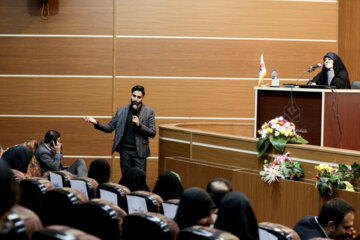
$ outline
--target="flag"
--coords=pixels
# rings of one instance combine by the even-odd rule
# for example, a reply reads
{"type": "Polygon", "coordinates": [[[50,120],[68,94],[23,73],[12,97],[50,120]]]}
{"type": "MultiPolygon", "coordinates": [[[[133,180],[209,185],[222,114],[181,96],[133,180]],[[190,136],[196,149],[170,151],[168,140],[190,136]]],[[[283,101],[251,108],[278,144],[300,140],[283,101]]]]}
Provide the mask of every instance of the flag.
{"type": "Polygon", "coordinates": [[[259,73],[259,77],[258,86],[261,86],[263,82],[263,79],[266,75],[266,69],[265,64],[263,58],[263,54],[261,54],[260,66],[259,73]]]}

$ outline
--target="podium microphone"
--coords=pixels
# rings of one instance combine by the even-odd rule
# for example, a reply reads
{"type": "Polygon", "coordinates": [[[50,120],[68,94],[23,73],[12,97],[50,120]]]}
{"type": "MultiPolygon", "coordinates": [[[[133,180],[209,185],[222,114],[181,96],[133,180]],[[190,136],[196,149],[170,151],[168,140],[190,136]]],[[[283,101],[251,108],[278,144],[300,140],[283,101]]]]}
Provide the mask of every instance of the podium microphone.
{"type": "Polygon", "coordinates": [[[320,63],[315,64],[317,65],[310,66],[308,70],[304,71],[306,72],[310,72],[308,73],[312,72],[317,68],[321,67],[323,65],[320,63]]]}

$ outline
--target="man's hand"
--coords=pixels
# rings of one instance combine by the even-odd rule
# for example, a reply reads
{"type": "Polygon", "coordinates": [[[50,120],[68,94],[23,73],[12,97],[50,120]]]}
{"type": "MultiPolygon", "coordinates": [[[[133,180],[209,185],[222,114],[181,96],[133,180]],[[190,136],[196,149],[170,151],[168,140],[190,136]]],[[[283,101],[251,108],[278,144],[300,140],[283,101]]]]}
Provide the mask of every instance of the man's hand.
{"type": "Polygon", "coordinates": [[[56,154],[57,153],[61,153],[62,147],[62,143],[58,142],[55,144],[55,142],[53,142],[53,148],[56,154]]]}
{"type": "Polygon", "coordinates": [[[136,115],[133,115],[132,118],[132,122],[136,124],[136,125],[138,128],[140,124],[139,119],[136,115]]]}
{"type": "Polygon", "coordinates": [[[84,119],[85,121],[93,124],[97,124],[96,118],[95,120],[93,117],[84,117],[84,119]]]}

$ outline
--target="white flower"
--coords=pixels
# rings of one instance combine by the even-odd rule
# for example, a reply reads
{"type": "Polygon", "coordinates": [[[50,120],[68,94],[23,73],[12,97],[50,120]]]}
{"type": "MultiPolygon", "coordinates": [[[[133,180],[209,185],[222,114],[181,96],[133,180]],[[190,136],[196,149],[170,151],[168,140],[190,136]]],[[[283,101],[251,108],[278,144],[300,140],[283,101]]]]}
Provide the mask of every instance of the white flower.
{"type": "Polygon", "coordinates": [[[265,167],[264,165],[264,171],[262,171],[264,177],[264,181],[269,183],[270,185],[272,182],[279,181],[279,177],[280,178],[284,179],[285,178],[283,174],[279,171],[279,166],[269,167],[265,167]]]}
{"type": "Polygon", "coordinates": [[[263,138],[263,139],[267,137],[267,130],[265,129],[264,128],[261,132],[261,138],[263,138]]]}
{"type": "Polygon", "coordinates": [[[279,131],[275,131],[274,135],[276,136],[276,137],[280,135],[280,132],[279,131]]]}

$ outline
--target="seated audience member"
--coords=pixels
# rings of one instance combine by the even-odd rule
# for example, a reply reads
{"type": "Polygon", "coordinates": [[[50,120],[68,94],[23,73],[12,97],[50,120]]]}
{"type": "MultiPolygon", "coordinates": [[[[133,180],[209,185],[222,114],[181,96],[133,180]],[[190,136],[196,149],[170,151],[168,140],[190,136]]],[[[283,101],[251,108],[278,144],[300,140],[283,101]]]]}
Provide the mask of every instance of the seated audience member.
{"type": "Polygon", "coordinates": [[[12,207],[19,202],[20,198],[20,190],[19,186],[9,168],[7,163],[4,160],[0,159],[0,190],[1,194],[0,201],[0,232],[3,232],[4,223],[12,207]]]}
{"type": "Polygon", "coordinates": [[[338,89],[351,89],[348,72],[344,64],[338,55],[334,53],[330,52],[324,56],[324,62],[323,67],[320,73],[319,73],[309,82],[310,84],[321,85],[327,85],[336,87],[338,89]]]}
{"type": "Polygon", "coordinates": [[[219,207],[220,203],[220,202],[225,195],[226,194],[232,191],[232,186],[231,182],[223,178],[216,178],[214,179],[208,183],[206,190],[209,193],[217,207],[219,207]]]}
{"type": "MultiPolygon", "coordinates": [[[[62,151],[63,145],[59,142],[60,138],[60,133],[54,130],[49,130],[45,135],[44,141],[41,141],[39,146],[36,150],[36,158],[41,168],[43,173],[46,171],[55,171],[63,169],[61,162],[63,157],[62,151]]],[[[87,177],[87,169],[84,159],[78,159],[69,167],[65,170],[79,177],[87,177]]]]}
{"type": "Polygon", "coordinates": [[[194,187],[184,191],[180,199],[180,200],[176,215],[174,220],[178,225],[181,230],[188,227],[196,225],[207,226],[214,224],[214,219],[215,215],[214,214],[216,207],[210,195],[204,190],[200,188],[194,187]]]}
{"type": "Polygon", "coordinates": [[[259,240],[258,227],[257,220],[252,208],[251,203],[247,196],[245,194],[238,192],[230,192],[222,199],[219,208],[214,228],[222,230],[227,231],[235,235],[240,239],[245,240],[259,240]]]}
{"type": "Polygon", "coordinates": [[[30,141],[26,141],[23,145],[29,148],[29,149],[32,153],[32,158],[28,166],[27,173],[30,177],[39,177],[43,174],[41,174],[41,169],[37,160],[36,161],[35,152],[38,146],[39,145],[37,140],[28,140],[30,141]]]}
{"type": "Polygon", "coordinates": [[[28,166],[32,158],[32,154],[30,150],[30,149],[25,146],[21,145],[17,145],[8,149],[3,153],[2,158],[3,160],[7,162],[10,168],[15,169],[23,173],[27,173],[28,166]]]}
{"type": "Polygon", "coordinates": [[[183,192],[183,186],[182,186],[180,177],[177,173],[173,172],[165,172],[159,176],[155,184],[155,186],[152,192],[160,196],[165,201],[171,199],[180,199],[181,196],[183,192]]]}
{"type": "Polygon", "coordinates": [[[302,219],[295,225],[294,229],[299,235],[302,240],[305,240],[313,238],[320,238],[343,239],[354,239],[356,235],[356,232],[353,227],[354,215],[355,214],[354,209],[350,204],[343,200],[339,198],[335,198],[328,201],[324,204],[320,211],[318,216],[307,216],[302,219]]]}
{"type": "Polygon", "coordinates": [[[129,169],[128,169],[125,174],[121,179],[119,182],[119,184],[123,185],[129,188],[131,192],[136,191],[141,191],[139,190],[146,191],[150,191],[150,190],[146,183],[146,173],[141,169],[137,167],[133,167],[129,169]]]}
{"type": "Polygon", "coordinates": [[[89,168],[88,177],[91,178],[95,179],[98,183],[99,184],[106,183],[109,181],[110,177],[110,164],[104,159],[97,159],[93,161],[92,161],[89,168]]]}

